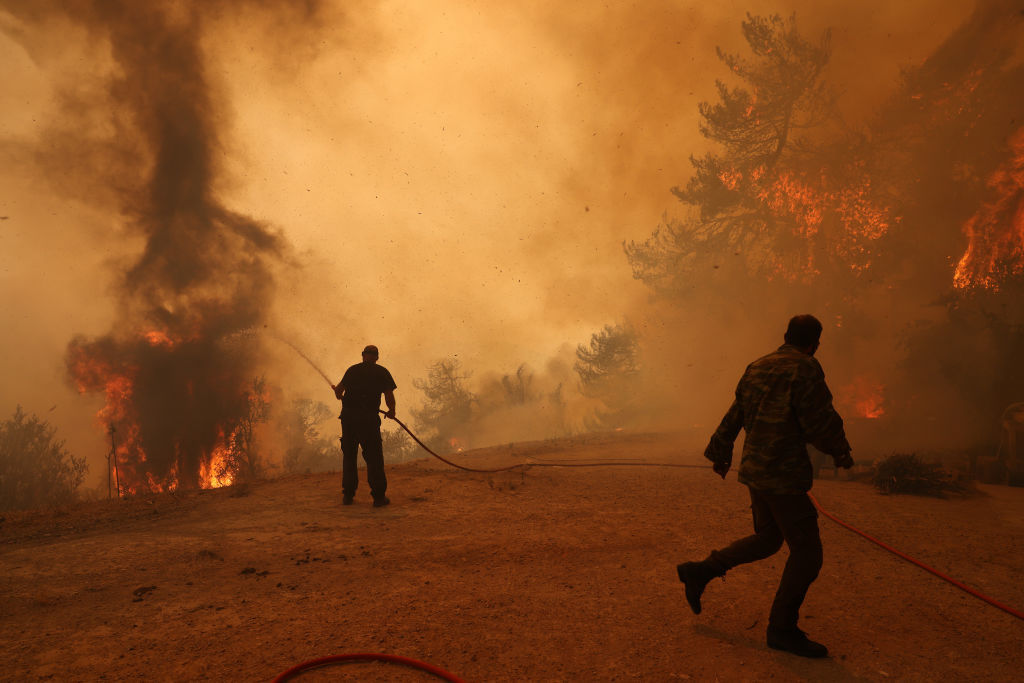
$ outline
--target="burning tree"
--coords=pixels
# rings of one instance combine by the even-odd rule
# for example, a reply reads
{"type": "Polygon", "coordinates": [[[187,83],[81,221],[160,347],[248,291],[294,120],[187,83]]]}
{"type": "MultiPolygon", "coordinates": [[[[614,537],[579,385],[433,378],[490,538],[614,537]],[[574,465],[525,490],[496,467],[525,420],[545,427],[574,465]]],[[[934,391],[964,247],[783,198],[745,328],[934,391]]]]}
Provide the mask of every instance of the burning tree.
{"type": "Polygon", "coordinates": [[[842,343],[870,349],[904,347],[900,396],[882,385],[867,353],[857,370],[854,346],[839,350],[851,362],[840,382],[852,387],[859,414],[868,417],[884,414],[911,422],[954,412],[971,428],[957,437],[988,441],[998,436],[997,417],[1024,384],[1024,220],[1024,130],[1019,118],[1024,77],[1019,47],[1024,41],[1024,26],[1018,2],[987,0],[920,66],[905,71],[886,103],[857,129],[835,125],[841,118],[827,81],[828,33],[815,43],[799,36],[794,19],[748,17],[742,26],[752,59],[718,53],[740,87],[718,86],[720,102],[700,105],[701,132],[717,150],[691,162],[695,173],[685,188],[672,190],[688,209],[683,220],[667,220],[644,242],[624,245],[635,276],[680,303],[712,297],[718,288],[742,292],[747,308],[784,300],[791,311],[808,308],[847,331],[842,343]]]}
{"type": "Polygon", "coordinates": [[[1024,24],[1018,3],[994,0],[980,3],[970,17],[919,67],[905,72],[899,88],[879,114],[876,127],[890,132],[878,138],[878,153],[892,165],[895,186],[900,190],[904,229],[889,238],[890,268],[905,275],[901,284],[923,293],[932,315],[905,330],[906,370],[911,386],[928,387],[939,376],[953,397],[946,402],[962,422],[975,426],[975,441],[994,442],[999,434],[998,417],[1008,404],[1020,400],[1024,379],[1024,291],[1024,126],[1020,119],[1024,73],[1018,50],[1024,38],[1024,24]],[[918,257],[900,265],[898,255],[910,252],[918,257]]]}
{"type": "Polygon", "coordinates": [[[287,250],[281,237],[265,225],[225,208],[216,196],[223,150],[217,124],[222,115],[206,77],[202,44],[208,3],[52,2],[44,1],[11,7],[33,29],[21,33],[24,40],[48,33],[54,14],[86,28],[95,42],[109,45],[110,60],[105,98],[80,99],[69,111],[87,109],[82,118],[102,122],[51,136],[60,142],[59,164],[63,185],[89,197],[114,198],[129,244],[142,247],[127,258],[116,284],[117,317],[109,333],[95,338],[78,337],[69,344],[65,358],[70,380],[81,392],[100,394],[106,403],[97,416],[103,430],[113,429],[118,439],[115,455],[123,487],[128,491],[154,491],[222,485],[225,459],[251,470],[251,377],[256,376],[257,338],[241,332],[262,325],[274,287],[273,268],[287,250]],[[95,130],[108,131],[103,139],[87,138],[95,130]]]}
{"type": "Polygon", "coordinates": [[[690,160],[695,172],[684,189],[672,188],[673,195],[690,208],[688,218],[664,222],[647,241],[624,246],[636,278],[669,295],[678,296],[693,292],[706,282],[753,280],[806,284],[826,271],[832,276],[859,273],[870,265],[874,241],[886,233],[893,219],[888,210],[871,199],[871,181],[865,171],[865,161],[855,158],[839,168],[829,165],[830,150],[817,143],[834,120],[834,97],[822,75],[830,57],[830,37],[827,31],[815,44],[798,33],[795,18],[748,16],[741,29],[754,57],[750,59],[718,51],[719,58],[742,85],[732,88],[718,80],[719,103],[700,103],[700,133],[723,150],[690,160]]]}

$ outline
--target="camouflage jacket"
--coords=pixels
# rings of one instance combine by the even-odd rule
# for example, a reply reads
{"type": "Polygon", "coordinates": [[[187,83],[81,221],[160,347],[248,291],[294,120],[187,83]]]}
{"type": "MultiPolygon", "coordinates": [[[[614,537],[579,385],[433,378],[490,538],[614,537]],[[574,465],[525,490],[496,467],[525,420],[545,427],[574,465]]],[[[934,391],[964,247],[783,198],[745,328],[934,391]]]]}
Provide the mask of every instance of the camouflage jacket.
{"type": "Polygon", "coordinates": [[[783,345],[778,350],[755,361],[748,366],[736,389],[735,400],[712,437],[704,456],[715,463],[731,464],[734,442],[741,428],[746,432],[738,480],[752,488],[768,493],[785,494],[804,493],[811,489],[813,474],[806,442],[837,459],[850,451],[841,418],[832,405],[832,396],[826,384],[823,370],[817,360],[791,345],[783,345]]]}

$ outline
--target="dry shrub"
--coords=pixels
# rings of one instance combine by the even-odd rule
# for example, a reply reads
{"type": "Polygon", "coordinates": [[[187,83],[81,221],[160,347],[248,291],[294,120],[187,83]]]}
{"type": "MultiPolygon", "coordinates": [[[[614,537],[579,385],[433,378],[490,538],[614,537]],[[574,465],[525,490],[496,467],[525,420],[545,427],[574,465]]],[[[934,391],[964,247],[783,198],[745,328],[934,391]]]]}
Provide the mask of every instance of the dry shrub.
{"type": "Polygon", "coordinates": [[[909,454],[894,454],[876,463],[872,472],[871,481],[883,494],[904,493],[940,497],[944,497],[948,494],[967,495],[976,492],[973,482],[964,473],[946,470],[939,463],[927,462],[914,453],[909,454]]]}

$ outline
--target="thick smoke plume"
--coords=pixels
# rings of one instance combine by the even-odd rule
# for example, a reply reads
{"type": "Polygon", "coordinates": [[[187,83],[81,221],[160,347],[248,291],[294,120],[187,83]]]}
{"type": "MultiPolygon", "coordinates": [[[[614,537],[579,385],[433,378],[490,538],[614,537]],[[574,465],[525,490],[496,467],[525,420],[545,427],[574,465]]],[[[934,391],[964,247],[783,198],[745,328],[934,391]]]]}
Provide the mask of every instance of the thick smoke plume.
{"type": "MultiPolygon", "coordinates": [[[[286,255],[283,237],[258,222],[225,208],[217,199],[223,116],[204,68],[203,43],[204,12],[225,3],[74,2],[32,6],[27,21],[46,21],[58,14],[87,29],[93,39],[109,42],[112,70],[103,104],[110,106],[116,136],[109,141],[109,153],[94,149],[87,161],[98,166],[96,175],[116,185],[114,193],[129,239],[142,239],[141,254],[123,270],[116,287],[117,315],[111,332],[97,338],[76,337],[68,346],[66,360],[70,376],[80,391],[104,393],[106,404],[99,417],[114,432],[123,486],[129,489],[193,488],[209,483],[211,462],[217,450],[228,454],[236,445],[234,432],[247,417],[253,378],[258,375],[256,337],[239,333],[262,324],[274,290],[273,265],[286,255]]],[[[50,160],[77,167],[83,159],[70,157],[50,160]]]]}
{"type": "MultiPolygon", "coordinates": [[[[654,1],[642,5],[538,2],[467,4],[455,0],[299,3],[263,1],[112,2],[0,0],[0,49],[11,65],[0,143],[4,235],[17,267],[2,268],[14,328],[3,341],[4,400],[51,413],[64,432],[75,417],[71,438],[101,472],[105,436],[52,375],[67,357],[81,384],[112,398],[101,418],[117,425],[120,446],[133,438],[126,424],[140,424],[136,444],[157,484],[227,448],[254,376],[267,372],[288,397],[332,399],[322,378],[289,349],[236,331],[266,324],[294,342],[336,380],[365,343],[376,343],[399,384],[399,411],[407,419],[422,399],[414,384],[436,358],[459,357],[484,405],[495,379],[533,367],[535,394],[578,394],[572,351],[603,325],[627,319],[639,334],[642,417],[670,429],[690,428],[703,440],[724,411],[743,364],[779,343],[786,318],[796,312],[816,312],[828,325],[820,353],[843,416],[856,416],[874,432],[894,423],[900,409],[928,425],[970,425],[960,443],[992,432],[992,407],[1018,385],[974,333],[993,309],[975,306],[991,293],[953,287],[953,271],[965,252],[971,216],[976,233],[1002,211],[993,174],[1015,173],[1009,112],[1019,112],[1019,3],[882,2],[822,3],[752,1],[742,5],[654,1]],[[649,300],[650,288],[632,278],[621,247],[681,210],[669,188],[687,184],[690,164],[714,146],[699,136],[699,102],[717,100],[715,80],[734,78],[715,52],[747,54],[740,26],[746,13],[796,15],[801,34],[813,42],[832,27],[831,57],[824,77],[837,89],[844,127],[809,141],[832,162],[793,165],[791,178],[842,200],[858,189],[890,219],[885,236],[856,243],[871,247],[871,266],[852,274],[835,251],[813,252],[827,276],[786,288],[735,278],[735,249],[709,258],[692,282],[701,291],[689,301],[649,300]],[[266,225],[282,225],[304,265],[298,278],[270,278],[288,248],[266,225]],[[969,101],[948,99],[977,82],[969,101]],[[115,271],[115,297],[101,290],[115,271]],[[1007,391],[990,391],[1001,374],[1007,391]]],[[[473,443],[524,438],[540,421],[520,402],[473,432],[473,443]]],[[[963,272],[1011,252],[981,236],[963,272]]],[[[1015,337],[989,325],[990,344],[1010,355],[1015,337]]],[[[939,429],[899,430],[911,445],[939,429]]],[[[990,302],[1010,305],[1008,282],[990,302]]]]}

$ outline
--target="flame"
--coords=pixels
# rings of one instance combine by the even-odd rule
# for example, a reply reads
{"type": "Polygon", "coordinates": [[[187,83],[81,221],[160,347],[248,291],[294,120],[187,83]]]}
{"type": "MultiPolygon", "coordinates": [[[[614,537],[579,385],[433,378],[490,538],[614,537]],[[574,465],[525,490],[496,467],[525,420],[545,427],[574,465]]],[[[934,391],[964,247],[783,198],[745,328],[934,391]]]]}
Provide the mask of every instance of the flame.
{"type": "Polygon", "coordinates": [[[234,432],[226,441],[222,431],[220,437],[226,444],[215,447],[210,456],[209,461],[201,466],[200,475],[200,488],[209,489],[218,488],[231,485],[235,477],[231,469],[231,455],[235,440],[234,432]]]}
{"type": "Polygon", "coordinates": [[[818,232],[824,215],[825,203],[827,196],[817,192],[807,183],[802,181],[789,172],[782,172],[767,186],[761,189],[757,196],[774,215],[789,215],[796,220],[798,234],[810,238],[818,232]]]}
{"type": "Polygon", "coordinates": [[[173,347],[175,343],[166,332],[158,330],[152,330],[147,332],[143,335],[152,346],[160,346],[169,348],[173,347]]]}
{"type": "MultiPolygon", "coordinates": [[[[164,474],[154,473],[147,465],[147,454],[143,446],[136,392],[139,367],[129,362],[115,360],[118,354],[113,346],[108,346],[73,342],[69,348],[69,371],[79,393],[102,392],[105,404],[96,412],[96,420],[104,429],[113,428],[114,460],[121,494],[133,495],[142,492],[158,493],[177,490],[181,486],[180,471],[183,460],[182,444],[175,444],[175,451],[179,456],[164,474]]],[[[227,432],[221,428],[215,444],[208,454],[200,452],[198,484],[202,488],[214,488],[231,485],[235,477],[231,457],[235,448],[235,431],[227,432]]],[[[148,347],[165,351],[172,351],[181,341],[164,330],[149,330],[138,334],[137,340],[148,347]]],[[[187,388],[191,396],[192,386],[188,382],[187,388]]]]}
{"type": "Polygon", "coordinates": [[[857,416],[870,419],[876,419],[882,417],[885,413],[884,402],[885,387],[879,382],[860,376],[844,388],[842,393],[847,402],[851,404],[857,416]]]}
{"type": "MultiPolygon", "coordinates": [[[[891,216],[891,210],[872,199],[872,187],[869,175],[864,171],[863,163],[852,163],[857,176],[853,182],[832,180],[823,172],[817,178],[787,170],[774,172],[761,165],[748,171],[748,180],[753,186],[754,195],[768,214],[791,223],[793,236],[805,243],[806,248],[798,263],[787,265],[780,253],[767,255],[766,262],[775,274],[789,280],[811,279],[821,273],[816,262],[817,254],[826,253],[846,264],[853,271],[859,274],[871,266],[873,243],[886,235],[899,218],[891,216]]],[[[726,189],[735,191],[743,181],[745,173],[736,169],[725,169],[717,176],[726,189]]]]}
{"type": "MultiPolygon", "coordinates": [[[[728,168],[720,170],[717,177],[724,189],[737,192],[746,181],[766,214],[792,225],[792,236],[806,245],[795,263],[788,262],[783,255],[789,248],[762,254],[764,261],[772,275],[792,281],[812,279],[821,273],[817,259],[825,254],[843,263],[855,273],[861,273],[871,266],[874,243],[886,235],[899,220],[888,207],[880,205],[872,198],[873,192],[871,181],[863,162],[852,162],[851,166],[856,176],[853,181],[832,179],[823,170],[817,177],[788,170],[779,171],[759,165],[749,169],[728,168]]],[[[766,231],[773,227],[765,223],[762,228],[766,231]]],[[[772,233],[775,238],[782,233],[772,233]]]]}
{"type": "Polygon", "coordinates": [[[885,411],[882,405],[882,399],[879,397],[870,397],[857,403],[857,408],[860,415],[865,418],[872,419],[876,419],[884,415],[885,411]]]}
{"type": "Polygon", "coordinates": [[[731,191],[735,191],[742,179],[742,173],[736,170],[730,170],[728,169],[723,171],[719,174],[719,178],[724,186],[731,191]]]}
{"type": "Polygon", "coordinates": [[[1011,158],[999,166],[989,177],[986,183],[996,198],[984,204],[962,227],[968,241],[967,248],[955,268],[953,282],[957,289],[977,288],[998,291],[1003,278],[1024,274],[1024,128],[1020,128],[1009,140],[1011,158]]]}
{"type": "Polygon", "coordinates": [[[460,440],[454,437],[449,439],[449,446],[452,452],[461,452],[464,450],[462,444],[460,440]]]}

